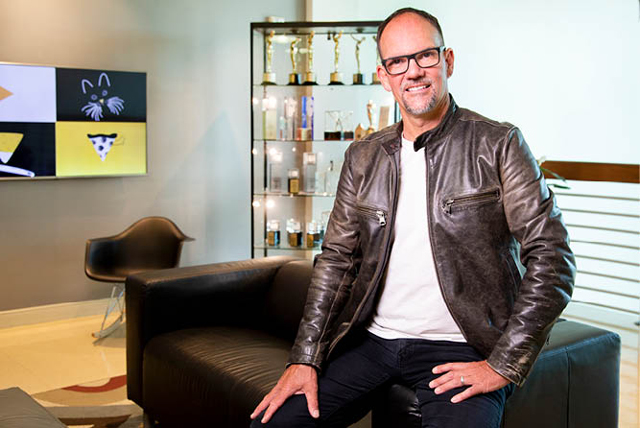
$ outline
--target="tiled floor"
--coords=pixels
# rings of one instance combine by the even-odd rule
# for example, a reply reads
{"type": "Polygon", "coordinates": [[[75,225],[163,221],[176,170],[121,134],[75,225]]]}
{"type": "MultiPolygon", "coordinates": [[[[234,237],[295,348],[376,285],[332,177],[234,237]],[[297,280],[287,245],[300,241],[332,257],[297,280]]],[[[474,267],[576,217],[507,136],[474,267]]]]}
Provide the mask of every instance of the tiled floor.
{"type": "MultiPolygon", "coordinates": [[[[30,394],[125,374],[126,370],[125,351],[125,329],[123,325],[108,338],[96,342],[90,334],[100,326],[102,315],[26,326],[0,329],[0,389],[18,386],[30,394]]],[[[621,381],[621,403],[620,428],[638,428],[638,390],[637,350],[623,349],[621,381]]]]}

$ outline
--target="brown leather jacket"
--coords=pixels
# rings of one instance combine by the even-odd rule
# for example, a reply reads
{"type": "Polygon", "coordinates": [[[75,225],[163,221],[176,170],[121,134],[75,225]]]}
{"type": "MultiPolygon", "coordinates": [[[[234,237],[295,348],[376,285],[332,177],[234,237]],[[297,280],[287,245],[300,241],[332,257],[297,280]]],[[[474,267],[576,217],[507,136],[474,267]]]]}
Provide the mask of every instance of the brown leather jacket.
{"type": "MultiPolygon", "coordinates": [[[[519,386],[523,383],[546,340],[550,328],[570,299],[575,273],[575,263],[561,214],[538,166],[519,130],[512,125],[493,121],[457,106],[451,97],[451,107],[438,127],[419,136],[415,144],[426,146],[429,232],[438,279],[446,304],[468,343],[484,355],[492,368],[519,386]],[[525,271],[523,276],[516,261],[521,261],[525,271]]],[[[394,224],[398,191],[402,123],[398,123],[351,145],[346,152],[334,206],[325,236],[322,253],[316,260],[303,317],[288,363],[313,364],[318,370],[339,341],[350,331],[367,326],[372,316],[392,244],[390,237],[394,224]]]]}

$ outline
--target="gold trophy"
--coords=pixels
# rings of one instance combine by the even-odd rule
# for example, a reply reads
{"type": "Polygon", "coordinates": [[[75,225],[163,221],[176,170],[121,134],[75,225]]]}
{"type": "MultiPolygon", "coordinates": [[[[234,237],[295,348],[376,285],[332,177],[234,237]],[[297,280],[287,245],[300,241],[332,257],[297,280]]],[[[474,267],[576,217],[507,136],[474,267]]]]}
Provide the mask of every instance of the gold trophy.
{"type": "Polygon", "coordinates": [[[381,61],[379,53],[377,46],[377,36],[375,35],[371,37],[373,38],[373,39],[376,44],[376,70],[372,74],[372,80],[371,84],[381,84],[381,83],[378,77],[377,72],[377,65],[381,65],[381,61]]]}
{"type": "Polygon", "coordinates": [[[292,65],[292,73],[289,74],[289,85],[299,85],[302,83],[301,74],[297,72],[297,61],[296,59],[298,52],[297,44],[302,40],[297,37],[291,42],[289,51],[292,65]]]}
{"type": "Polygon", "coordinates": [[[265,67],[265,71],[263,74],[263,85],[276,85],[276,76],[271,67],[273,56],[274,51],[273,44],[273,39],[275,35],[275,31],[272,30],[269,35],[265,38],[266,46],[267,58],[265,67]]]}
{"type": "Polygon", "coordinates": [[[353,73],[353,85],[360,85],[364,84],[364,77],[361,72],[360,59],[360,46],[365,39],[365,36],[359,39],[352,35],[350,36],[356,41],[355,48],[355,54],[357,66],[357,73],[353,73]]]}
{"type": "Polygon", "coordinates": [[[309,35],[307,39],[307,71],[305,75],[304,85],[317,85],[315,72],[313,72],[313,54],[314,56],[313,40],[315,32],[312,30],[309,35]]]}
{"type": "Polygon", "coordinates": [[[369,127],[365,129],[361,122],[355,129],[355,139],[360,140],[366,136],[376,131],[373,125],[373,112],[375,105],[371,99],[367,104],[367,115],[369,122],[369,127]]]}
{"type": "Polygon", "coordinates": [[[372,100],[369,100],[367,104],[367,115],[369,122],[369,127],[365,130],[365,135],[373,134],[376,130],[373,124],[373,115],[374,113],[375,105],[372,100]]]}
{"type": "Polygon", "coordinates": [[[331,73],[330,78],[330,85],[343,85],[342,78],[342,73],[339,72],[339,57],[340,55],[339,40],[342,36],[343,32],[341,30],[340,33],[333,35],[333,40],[335,44],[334,51],[334,67],[335,71],[331,73]]]}

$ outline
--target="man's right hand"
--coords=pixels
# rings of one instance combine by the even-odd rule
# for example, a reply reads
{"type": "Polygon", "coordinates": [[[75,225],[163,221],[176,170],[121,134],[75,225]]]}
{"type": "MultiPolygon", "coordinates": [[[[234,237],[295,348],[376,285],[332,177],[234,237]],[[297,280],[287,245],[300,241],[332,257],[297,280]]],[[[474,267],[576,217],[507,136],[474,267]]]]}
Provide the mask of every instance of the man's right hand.
{"type": "Polygon", "coordinates": [[[268,422],[276,411],[291,395],[305,394],[309,412],[313,418],[319,418],[319,412],[317,394],[317,374],[315,368],[309,365],[293,364],[287,368],[279,380],[277,384],[263,399],[250,416],[253,420],[264,410],[266,410],[261,421],[263,424],[268,422]]]}

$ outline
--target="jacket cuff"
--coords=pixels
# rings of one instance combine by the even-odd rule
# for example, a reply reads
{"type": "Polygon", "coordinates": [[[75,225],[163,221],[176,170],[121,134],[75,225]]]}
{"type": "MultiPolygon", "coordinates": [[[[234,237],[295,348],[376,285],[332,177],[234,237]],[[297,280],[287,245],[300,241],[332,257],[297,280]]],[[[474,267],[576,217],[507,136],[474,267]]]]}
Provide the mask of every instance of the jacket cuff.
{"type": "Polygon", "coordinates": [[[526,379],[521,373],[514,368],[507,364],[501,363],[493,360],[491,355],[486,361],[490,368],[500,375],[516,385],[516,386],[521,387],[524,383],[526,379]]]}

